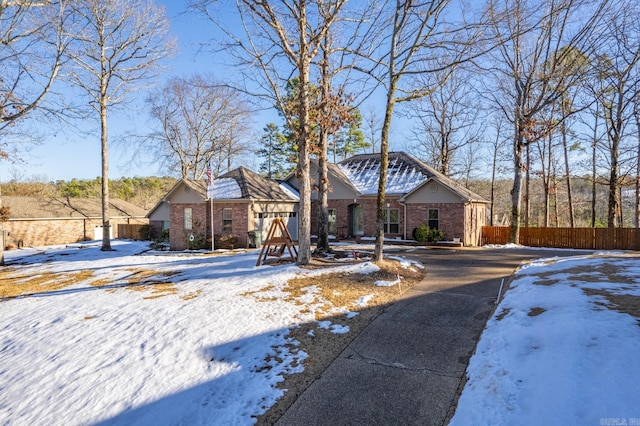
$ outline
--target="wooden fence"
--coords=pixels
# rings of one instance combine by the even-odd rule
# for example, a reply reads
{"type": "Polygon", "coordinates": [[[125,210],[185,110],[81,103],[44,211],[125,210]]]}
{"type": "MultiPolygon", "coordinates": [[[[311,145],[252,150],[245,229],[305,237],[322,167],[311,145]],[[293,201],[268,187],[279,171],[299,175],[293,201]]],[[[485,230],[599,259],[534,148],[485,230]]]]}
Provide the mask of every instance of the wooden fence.
{"type": "Polygon", "coordinates": [[[143,227],[149,225],[141,224],[118,224],[118,230],[117,237],[121,239],[125,239],[142,240],[143,237],[140,231],[143,227]]]}
{"type": "MultiPolygon", "coordinates": [[[[532,247],[547,247],[604,250],[640,250],[640,229],[634,228],[523,228],[520,231],[519,244],[532,247]]],[[[509,239],[509,227],[498,227],[482,226],[482,245],[491,244],[506,244],[509,239]]]]}

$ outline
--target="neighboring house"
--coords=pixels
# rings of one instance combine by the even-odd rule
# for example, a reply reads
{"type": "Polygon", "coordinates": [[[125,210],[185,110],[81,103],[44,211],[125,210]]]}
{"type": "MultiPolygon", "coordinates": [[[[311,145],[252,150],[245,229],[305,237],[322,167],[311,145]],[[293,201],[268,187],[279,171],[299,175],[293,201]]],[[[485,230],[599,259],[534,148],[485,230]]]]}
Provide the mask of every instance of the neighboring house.
{"type": "Polygon", "coordinates": [[[156,236],[161,235],[162,231],[170,228],[170,209],[169,204],[164,198],[159,202],[148,212],[146,216],[149,220],[149,224],[153,229],[156,236]]]}
{"type": "MultiPolygon", "coordinates": [[[[2,204],[10,209],[10,219],[3,224],[6,232],[6,246],[13,245],[17,247],[65,244],[81,241],[102,239],[102,200],[98,198],[31,197],[2,196],[2,204]]],[[[143,209],[125,201],[117,199],[110,199],[110,222],[111,228],[110,235],[114,238],[118,238],[117,229],[119,224],[144,224],[148,223],[143,209]]]]}
{"type": "Polygon", "coordinates": [[[211,238],[211,210],[213,210],[213,228],[216,241],[233,239],[235,247],[248,247],[250,242],[248,236],[248,232],[255,232],[265,238],[272,220],[276,217],[282,217],[294,239],[297,239],[298,221],[298,197],[296,193],[277,183],[245,168],[241,167],[215,179],[214,186],[213,203],[207,199],[207,182],[203,180],[180,180],[148,215],[151,220],[164,220],[161,209],[164,204],[169,210],[170,250],[183,250],[190,247],[190,240],[201,241],[211,238]]]}
{"type": "MultiPolygon", "coordinates": [[[[486,223],[486,208],[488,201],[417,159],[403,152],[390,152],[389,157],[388,175],[386,187],[386,211],[384,229],[386,237],[392,238],[413,239],[413,230],[422,224],[442,230],[446,240],[458,239],[466,246],[480,246],[481,228],[486,223]]],[[[329,220],[329,233],[339,238],[375,236],[377,196],[380,166],[380,154],[364,154],[351,157],[338,164],[329,164],[329,178],[330,190],[328,194],[329,220]]],[[[311,214],[311,233],[316,235],[318,228],[317,214],[311,214]]],[[[318,182],[317,161],[312,163],[311,178],[318,182]]],[[[312,195],[312,212],[316,212],[318,207],[317,190],[312,195]]],[[[293,188],[298,188],[298,182],[294,174],[286,180],[293,188]]]]}

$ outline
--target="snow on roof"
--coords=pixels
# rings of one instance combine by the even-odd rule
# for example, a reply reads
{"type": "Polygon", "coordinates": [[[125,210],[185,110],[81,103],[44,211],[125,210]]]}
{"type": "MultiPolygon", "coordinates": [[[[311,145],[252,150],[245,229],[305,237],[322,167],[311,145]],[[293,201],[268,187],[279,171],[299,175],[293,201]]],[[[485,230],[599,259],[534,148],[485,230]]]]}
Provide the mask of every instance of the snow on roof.
{"type": "MultiPolygon", "coordinates": [[[[268,179],[244,167],[240,167],[214,179],[214,189],[213,198],[217,200],[242,199],[249,200],[267,200],[289,202],[294,202],[300,200],[295,191],[288,190],[273,179],[268,179]]],[[[190,180],[184,179],[180,181],[189,186],[200,194],[204,199],[207,195],[207,184],[206,180],[190,180]]]]}
{"type": "Polygon", "coordinates": [[[280,182],[279,185],[283,192],[293,199],[298,200],[299,200],[299,192],[294,188],[292,186],[285,182],[280,182]]]}
{"type": "MultiPolygon", "coordinates": [[[[339,168],[354,185],[359,192],[364,195],[372,195],[377,194],[379,181],[380,165],[379,157],[361,158],[363,156],[357,156],[344,162],[340,163],[339,168]]],[[[389,157],[388,176],[387,177],[386,192],[390,194],[402,194],[410,192],[428,180],[429,176],[417,166],[406,161],[400,156],[389,157]]]]}
{"type": "Polygon", "coordinates": [[[242,192],[241,188],[236,179],[230,178],[220,178],[214,180],[214,190],[213,199],[238,199],[242,198],[242,192]]]}

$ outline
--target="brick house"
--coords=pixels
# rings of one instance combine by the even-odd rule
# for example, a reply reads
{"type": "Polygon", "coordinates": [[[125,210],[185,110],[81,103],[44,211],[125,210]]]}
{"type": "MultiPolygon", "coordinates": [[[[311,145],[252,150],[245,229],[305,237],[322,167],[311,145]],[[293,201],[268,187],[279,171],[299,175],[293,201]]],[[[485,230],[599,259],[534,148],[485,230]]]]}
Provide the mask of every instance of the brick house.
{"type": "MultiPolygon", "coordinates": [[[[4,225],[6,239],[5,246],[13,245],[17,247],[28,246],[39,246],[65,244],[81,241],[102,239],[102,200],[98,198],[31,197],[2,196],[2,204],[10,209],[10,218],[4,225]]],[[[118,238],[118,224],[147,224],[146,213],[143,209],[125,201],[111,198],[110,203],[110,213],[111,237],[118,238]]]]}
{"type": "MultiPolygon", "coordinates": [[[[386,211],[385,236],[390,238],[413,239],[413,230],[422,223],[443,231],[445,240],[459,239],[465,246],[480,246],[481,229],[486,221],[486,208],[488,201],[410,155],[402,152],[390,152],[389,157],[388,175],[386,189],[386,211]]],[[[364,154],[351,157],[337,164],[329,164],[329,179],[330,191],[328,195],[329,217],[329,233],[338,238],[373,237],[376,231],[376,205],[380,164],[380,154],[364,154]]],[[[314,235],[318,229],[317,215],[311,215],[311,231],[314,235]]],[[[311,177],[318,182],[317,162],[312,162],[311,177]]],[[[312,212],[318,209],[317,190],[312,195],[312,212]]],[[[291,175],[286,181],[294,188],[298,187],[295,175],[291,175]]]]}
{"type": "Polygon", "coordinates": [[[278,216],[283,218],[293,238],[297,239],[297,227],[298,201],[297,194],[274,181],[259,175],[241,166],[215,179],[213,200],[207,199],[207,183],[203,180],[191,180],[183,179],[177,182],[161,201],[147,216],[154,219],[151,226],[159,226],[159,222],[165,222],[162,212],[168,212],[170,250],[185,250],[194,242],[211,241],[211,213],[213,209],[213,228],[216,241],[233,241],[234,247],[248,247],[250,243],[248,233],[252,231],[265,236],[273,219],[278,216]]]}

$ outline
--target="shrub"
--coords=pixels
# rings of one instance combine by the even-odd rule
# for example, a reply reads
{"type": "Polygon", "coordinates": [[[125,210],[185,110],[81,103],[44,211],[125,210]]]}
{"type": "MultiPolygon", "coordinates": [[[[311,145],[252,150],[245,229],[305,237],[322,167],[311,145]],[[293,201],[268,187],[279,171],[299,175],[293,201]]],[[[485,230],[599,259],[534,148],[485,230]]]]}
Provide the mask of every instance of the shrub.
{"type": "Polygon", "coordinates": [[[187,244],[189,250],[198,250],[207,248],[207,241],[206,237],[202,234],[196,233],[191,234],[187,235],[187,244]]]}
{"type": "Polygon", "coordinates": [[[214,243],[215,243],[215,248],[226,249],[233,249],[239,247],[238,240],[237,236],[225,234],[226,235],[216,235],[214,243]]]}
{"type": "Polygon", "coordinates": [[[0,222],[5,222],[9,220],[10,216],[10,210],[8,207],[4,206],[5,207],[0,207],[0,222]]]}
{"type": "Polygon", "coordinates": [[[414,229],[413,234],[414,239],[421,242],[436,242],[441,241],[444,237],[444,232],[441,230],[429,227],[425,224],[421,224],[416,228],[414,229]]]}
{"type": "Polygon", "coordinates": [[[157,250],[168,250],[169,248],[169,229],[163,229],[159,237],[153,239],[153,241],[150,245],[152,249],[157,250]]]}
{"type": "Polygon", "coordinates": [[[150,241],[154,240],[157,236],[156,230],[150,225],[146,224],[141,227],[138,233],[138,236],[140,240],[145,241],[150,241]]]}

